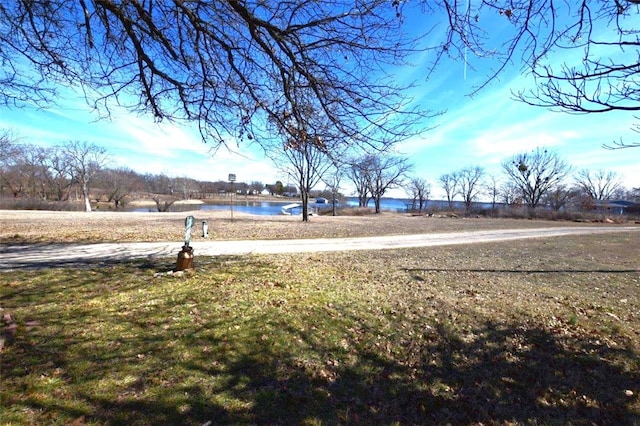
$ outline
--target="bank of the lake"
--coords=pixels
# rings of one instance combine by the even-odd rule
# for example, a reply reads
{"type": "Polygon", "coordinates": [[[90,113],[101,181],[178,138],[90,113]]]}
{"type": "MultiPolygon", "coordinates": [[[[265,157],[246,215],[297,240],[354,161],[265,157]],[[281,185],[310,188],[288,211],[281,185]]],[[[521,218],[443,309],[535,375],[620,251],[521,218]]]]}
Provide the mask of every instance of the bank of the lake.
{"type": "MultiPolygon", "coordinates": [[[[228,198],[224,199],[202,200],[187,200],[174,203],[170,209],[175,212],[192,210],[217,211],[232,211],[261,216],[279,215],[283,214],[282,209],[284,205],[301,203],[298,198],[282,198],[263,200],[254,198],[250,199],[240,196],[232,200],[228,198]]],[[[411,199],[401,198],[381,198],[381,210],[391,212],[405,212],[412,208],[413,204],[411,199]]],[[[127,211],[142,212],[156,211],[155,203],[131,202],[127,211]]],[[[423,209],[429,211],[435,211],[449,208],[449,202],[441,200],[428,200],[423,209]]],[[[331,210],[333,206],[329,203],[318,203],[312,199],[308,205],[314,213],[331,210]]],[[[358,199],[354,197],[348,197],[338,203],[338,207],[345,208],[358,207],[358,199]]],[[[484,209],[492,208],[490,203],[473,203],[476,207],[484,209]]],[[[453,201],[453,209],[464,209],[464,203],[457,201],[453,201]]],[[[300,214],[301,208],[290,209],[291,214],[300,214]]],[[[371,199],[367,207],[373,209],[375,205],[371,199]]]]}

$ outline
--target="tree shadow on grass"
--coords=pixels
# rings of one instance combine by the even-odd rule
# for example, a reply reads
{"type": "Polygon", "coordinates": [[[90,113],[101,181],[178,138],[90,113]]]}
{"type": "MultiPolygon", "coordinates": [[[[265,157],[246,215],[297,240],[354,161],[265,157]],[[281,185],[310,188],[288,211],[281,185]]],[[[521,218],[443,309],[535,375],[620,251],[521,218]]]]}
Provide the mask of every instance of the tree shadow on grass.
{"type": "MultiPolygon", "coordinates": [[[[120,318],[128,335],[72,356],[69,347],[93,348],[88,336],[62,335],[37,343],[23,336],[3,359],[5,392],[25,374],[39,373],[37,366],[62,369],[68,388],[59,398],[21,400],[21,406],[46,413],[47,419],[82,420],[103,424],[296,424],[317,422],[329,424],[475,424],[531,423],[536,424],[640,424],[640,359],[636,350],[607,344],[597,339],[529,322],[500,322],[482,317],[462,327],[444,319],[444,315],[414,321],[401,338],[384,334],[354,312],[344,311],[338,321],[331,310],[314,312],[303,326],[294,327],[285,320],[275,322],[269,334],[262,320],[238,323],[237,319],[212,316],[199,323],[194,312],[185,323],[147,323],[142,306],[139,313],[120,318]],[[121,380],[115,396],[88,390],[103,385],[113,376],[121,380]]],[[[190,301],[177,299],[171,302],[178,306],[190,301]]],[[[93,321],[89,312],[82,321],[93,321]]],[[[14,389],[11,398],[21,393],[14,389]]]]}
{"type": "Polygon", "coordinates": [[[0,272],[60,269],[73,268],[86,268],[136,264],[140,267],[145,265],[152,267],[157,263],[157,259],[173,258],[174,262],[180,250],[180,243],[175,243],[175,250],[169,250],[165,247],[154,249],[143,249],[132,252],[125,247],[119,247],[115,244],[107,243],[83,244],[79,245],[71,243],[38,243],[39,244],[4,245],[0,244],[0,272]]]}
{"type": "Polygon", "coordinates": [[[294,384],[286,383],[286,388],[301,389],[306,399],[294,400],[295,404],[273,392],[270,398],[263,398],[264,404],[257,404],[254,411],[258,419],[281,421],[288,418],[273,415],[288,412],[295,405],[297,414],[296,422],[312,417],[327,421],[374,423],[500,423],[509,422],[634,424],[640,421],[638,400],[625,395],[626,390],[637,390],[640,374],[637,369],[626,370],[609,361],[615,359],[630,367],[638,366],[638,355],[622,349],[613,349],[583,341],[559,341],[555,335],[539,328],[528,329],[518,325],[505,325],[488,322],[473,333],[479,338],[467,343],[451,329],[440,324],[429,334],[428,343],[415,346],[414,357],[390,358],[378,351],[364,350],[357,354],[358,361],[352,365],[334,367],[333,373],[319,374],[315,381],[299,374],[294,377],[294,384]]]}
{"type": "MultiPolygon", "coordinates": [[[[179,389],[185,395],[182,403],[172,403],[169,397],[156,400],[91,400],[99,414],[90,419],[111,424],[125,422],[148,424],[167,423],[182,424],[300,424],[311,422],[331,424],[501,424],[505,423],[564,424],[639,424],[640,417],[638,397],[624,392],[632,389],[636,396],[640,379],[638,355],[634,352],[584,340],[562,337],[542,328],[486,322],[473,331],[474,339],[466,339],[444,324],[434,325],[406,355],[401,357],[373,348],[351,349],[348,354],[337,347],[316,347],[309,358],[291,357],[284,351],[275,351],[257,337],[253,344],[220,351],[211,357],[195,358],[181,365],[195,376],[225,376],[224,384],[212,392],[235,402],[224,404],[215,401],[209,386],[196,384],[179,389]]],[[[310,344],[319,340],[304,333],[288,330],[292,337],[310,344]]],[[[209,340],[208,345],[226,345],[221,341],[209,340]]]]}

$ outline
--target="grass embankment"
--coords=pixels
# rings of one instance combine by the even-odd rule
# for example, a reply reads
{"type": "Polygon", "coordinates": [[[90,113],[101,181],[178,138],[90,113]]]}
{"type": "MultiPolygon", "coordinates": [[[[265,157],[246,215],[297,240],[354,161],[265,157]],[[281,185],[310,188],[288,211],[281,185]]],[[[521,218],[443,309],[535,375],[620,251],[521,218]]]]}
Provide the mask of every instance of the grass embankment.
{"type": "Polygon", "coordinates": [[[173,268],[175,260],[114,264],[105,268],[20,271],[0,275],[3,314],[9,314],[16,325],[3,330],[16,333],[2,351],[1,422],[17,424],[166,424],[276,423],[299,424],[371,423],[582,424],[637,424],[640,420],[640,285],[637,236],[615,234],[423,249],[209,259],[197,256],[195,271],[183,276],[157,274],[173,268]]]}

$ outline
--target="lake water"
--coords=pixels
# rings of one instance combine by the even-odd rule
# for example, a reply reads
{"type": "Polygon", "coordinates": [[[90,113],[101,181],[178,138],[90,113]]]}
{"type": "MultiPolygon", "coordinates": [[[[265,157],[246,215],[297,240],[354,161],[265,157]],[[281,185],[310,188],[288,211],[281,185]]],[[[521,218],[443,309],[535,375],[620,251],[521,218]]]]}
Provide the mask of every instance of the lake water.
{"type": "MultiPolygon", "coordinates": [[[[271,202],[238,201],[233,203],[233,211],[257,215],[278,215],[282,214],[281,209],[287,203],[271,202]]],[[[200,210],[223,210],[230,211],[230,205],[212,205],[204,204],[200,206],[200,210]]]]}
{"type": "MultiPolygon", "coordinates": [[[[233,203],[233,212],[240,212],[255,215],[278,215],[282,214],[282,207],[291,203],[299,203],[299,199],[291,198],[289,202],[247,201],[238,200],[233,203]]],[[[411,206],[411,200],[398,198],[382,198],[381,203],[381,210],[399,212],[405,212],[408,205],[411,206]]],[[[230,211],[230,205],[210,204],[202,204],[200,205],[194,205],[172,206],[171,211],[190,210],[198,209],[201,210],[221,210],[230,211]]],[[[439,200],[427,200],[426,209],[444,209],[448,207],[448,202],[439,200]]],[[[321,210],[331,210],[331,204],[322,204],[310,203],[310,207],[321,210]]],[[[345,202],[348,207],[358,207],[358,200],[354,197],[347,197],[345,202]]],[[[459,209],[464,207],[463,203],[456,201],[453,207],[459,209]]],[[[145,212],[155,210],[151,208],[134,209],[134,211],[145,212]]],[[[291,210],[291,214],[300,214],[301,208],[291,210]]],[[[373,208],[375,204],[370,200],[368,207],[373,208]]],[[[486,204],[481,203],[481,207],[488,208],[486,204]]]]}

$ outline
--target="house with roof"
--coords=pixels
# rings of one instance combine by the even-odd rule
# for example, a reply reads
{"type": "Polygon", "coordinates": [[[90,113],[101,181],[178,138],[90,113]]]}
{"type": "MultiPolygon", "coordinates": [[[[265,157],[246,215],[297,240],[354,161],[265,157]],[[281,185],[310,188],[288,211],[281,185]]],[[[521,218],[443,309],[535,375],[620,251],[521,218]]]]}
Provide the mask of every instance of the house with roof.
{"type": "Polygon", "coordinates": [[[640,213],[640,203],[630,201],[622,200],[596,200],[594,202],[596,211],[606,212],[612,214],[616,214],[620,215],[627,214],[636,214],[640,213]]]}

